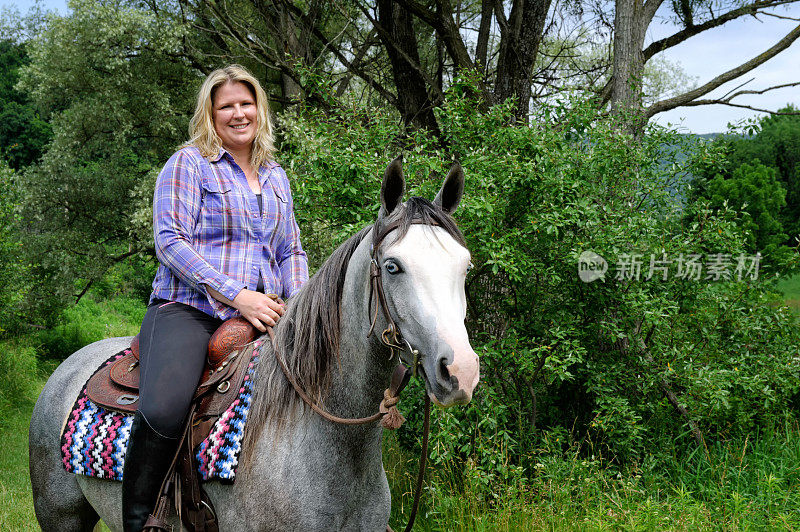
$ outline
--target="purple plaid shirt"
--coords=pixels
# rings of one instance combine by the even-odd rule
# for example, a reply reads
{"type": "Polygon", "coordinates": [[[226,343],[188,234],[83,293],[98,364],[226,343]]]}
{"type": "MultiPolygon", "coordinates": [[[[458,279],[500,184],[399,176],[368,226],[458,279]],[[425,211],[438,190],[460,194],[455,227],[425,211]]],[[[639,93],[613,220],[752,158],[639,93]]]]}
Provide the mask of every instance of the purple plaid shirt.
{"type": "Polygon", "coordinates": [[[260,276],[263,280],[266,293],[274,293],[286,298],[294,294],[308,278],[307,257],[301,246],[288,179],[282,168],[273,162],[262,165],[258,174],[262,192],[263,215],[259,217],[259,208],[256,196],[249,187],[244,173],[228,152],[222,149],[216,157],[205,159],[195,147],[188,147],[175,152],[157,178],[154,199],[154,230],[156,254],[160,262],[153,284],[152,301],[159,298],[188,304],[210,315],[225,319],[237,316],[239,312],[208,295],[205,287],[211,287],[232,301],[244,287],[255,291],[260,276]]]}

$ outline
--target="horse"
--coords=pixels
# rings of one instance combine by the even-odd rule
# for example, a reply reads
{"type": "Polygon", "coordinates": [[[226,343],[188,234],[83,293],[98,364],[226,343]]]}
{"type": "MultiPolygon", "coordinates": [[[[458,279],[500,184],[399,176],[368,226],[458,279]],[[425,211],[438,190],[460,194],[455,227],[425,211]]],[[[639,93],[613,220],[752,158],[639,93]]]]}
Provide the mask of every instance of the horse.
{"type": "MultiPolygon", "coordinates": [[[[301,401],[278,365],[273,346],[307,394],[328,412],[339,417],[356,418],[375,414],[395,368],[401,361],[416,368],[429,398],[440,407],[469,403],[479,379],[479,358],[470,345],[464,322],[466,311],[464,280],[471,263],[464,239],[450,216],[459,204],[464,188],[464,173],[456,162],[433,202],[414,197],[403,203],[405,182],[399,158],[390,163],[383,174],[378,219],[342,244],[291,300],[274,332],[274,343],[264,341],[253,381],[253,398],[242,448],[243,453],[233,485],[212,481],[203,484],[217,513],[220,530],[250,531],[331,530],[386,531],[391,499],[381,453],[382,429],[378,421],[356,426],[334,423],[321,417],[301,401]],[[393,320],[408,348],[400,352],[382,341],[379,332],[393,320]],[[374,263],[382,277],[385,314],[379,313],[371,286],[374,263]],[[376,250],[370,250],[374,236],[389,228],[376,250]]],[[[121,483],[67,473],[61,463],[59,440],[64,421],[81,387],[102,361],[130,345],[130,338],[110,338],[88,345],[67,358],[50,376],[35,405],[29,430],[29,458],[35,513],[42,530],[63,532],[91,530],[100,519],[114,531],[122,530],[121,483]]],[[[179,521],[173,516],[173,529],[182,529],[179,521]]]]}

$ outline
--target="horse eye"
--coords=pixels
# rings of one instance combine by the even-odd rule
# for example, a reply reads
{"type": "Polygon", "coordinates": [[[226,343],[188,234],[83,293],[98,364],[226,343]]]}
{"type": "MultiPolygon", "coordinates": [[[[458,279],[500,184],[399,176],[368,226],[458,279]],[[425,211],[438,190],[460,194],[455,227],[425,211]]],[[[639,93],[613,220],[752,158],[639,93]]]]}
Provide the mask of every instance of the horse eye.
{"type": "Polygon", "coordinates": [[[468,273],[474,268],[474,264],[470,261],[467,267],[466,273],[468,273]]]}
{"type": "Polygon", "coordinates": [[[388,273],[393,275],[398,273],[402,270],[400,268],[395,262],[391,261],[386,261],[385,266],[386,270],[388,273]]]}

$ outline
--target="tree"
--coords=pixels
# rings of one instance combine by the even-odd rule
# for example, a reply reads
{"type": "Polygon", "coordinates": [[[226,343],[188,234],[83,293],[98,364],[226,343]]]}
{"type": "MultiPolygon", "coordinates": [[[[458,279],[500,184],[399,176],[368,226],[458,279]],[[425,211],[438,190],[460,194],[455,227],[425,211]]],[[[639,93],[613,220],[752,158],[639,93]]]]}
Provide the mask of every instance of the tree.
{"type": "Polygon", "coordinates": [[[744,3],[734,2],[718,4],[704,1],[694,2],[683,0],[671,3],[672,15],[682,26],[678,32],[643,47],[646,34],[664,0],[615,0],[614,25],[613,67],[610,78],[601,94],[602,102],[610,102],[614,112],[618,114],[632,114],[627,125],[631,131],[640,131],[644,123],[656,114],[683,106],[718,104],[746,107],[732,101],[737,97],[746,94],[758,94],[779,88],[799,85],[800,81],[785,85],[769,87],[759,91],[733,90],[723,97],[715,99],[702,99],[706,95],[726,83],[738,79],[791,46],[800,36],[800,24],[781,38],[771,47],[745,62],[716,76],[698,87],[645,106],[642,100],[642,79],[646,63],[658,54],[702,32],[712,30],[730,21],[746,16],[771,15],[772,8],[792,3],[796,0],[756,0],[744,3]]]}
{"type": "Polygon", "coordinates": [[[759,163],[751,164],[745,163],[735,169],[729,178],[718,174],[704,186],[704,196],[709,199],[711,208],[722,209],[725,204],[743,212],[745,217],[739,222],[748,235],[748,251],[752,253],[761,252],[766,255],[774,255],[778,247],[784,244],[787,238],[779,218],[781,210],[786,206],[786,191],[779,181],[775,170],[759,163]]]}
{"type": "Polygon", "coordinates": [[[26,94],[15,89],[14,87],[19,78],[19,69],[30,62],[24,44],[19,44],[9,40],[1,40],[0,45],[0,156],[4,157],[11,168],[18,170],[29,165],[38,159],[52,136],[51,126],[40,117],[26,94]]]}
{"type": "Polygon", "coordinates": [[[85,0],[71,2],[72,14],[52,20],[52,25],[28,45],[32,63],[23,69],[19,88],[30,95],[37,107],[50,114],[55,137],[40,162],[19,175],[21,211],[26,223],[24,236],[34,275],[42,288],[32,291],[28,307],[46,318],[65,303],[77,300],[115,264],[140,254],[152,256],[151,201],[155,176],[168,157],[186,139],[186,126],[193,107],[194,94],[201,78],[195,70],[176,57],[182,45],[183,31],[142,10],[85,0]]]}
{"type": "Polygon", "coordinates": [[[27,292],[30,288],[29,277],[21,249],[22,245],[19,230],[20,221],[17,202],[18,196],[15,185],[17,174],[0,157],[0,267],[0,298],[4,302],[0,307],[0,334],[12,331],[20,325],[20,310],[27,292]]]}
{"type": "MultiPolygon", "coordinates": [[[[775,176],[785,198],[779,205],[773,201],[769,207],[765,206],[768,217],[774,217],[781,227],[775,228],[776,234],[784,233],[782,243],[794,247],[797,243],[796,237],[800,236],[800,116],[794,106],[789,105],[779,110],[781,114],[764,116],[754,127],[748,129],[749,134],[739,135],[722,135],[713,142],[720,155],[715,160],[698,167],[699,178],[695,186],[696,197],[711,198],[714,193],[722,199],[729,198],[732,205],[741,205],[741,199],[752,205],[761,201],[755,198],[751,201],[737,192],[735,196],[727,197],[726,193],[740,190],[740,185],[722,185],[727,180],[740,182],[744,175],[751,175],[758,167],[760,176],[764,174],[763,166],[768,168],[775,176]],[[712,179],[717,184],[713,193],[709,188],[712,179]]],[[[770,191],[775,187],[765,182],[770,191]]]]}
{"type": "Polygon", "coordinates": [[[789,234],[788,245],[796,245],[795,237],[800,236],[800,116],[796,107],[790,105],[780,110],[782,114],[763,117],[759,122],[757,133],[752,136],[722,139],[730,145],[730,164],[733,169],[742,164],[759,162],[776,170],[778,178],[786,190],[786,206],[780,210],[779,216],[785,230],[789,234]]]}
{"type": "Polygon", "coordinates": [[[645,34],[664,0],[619,0],[612,4],[597,1],[577,4],[578,16],[571,15],[569,6],[552,6],[549,0],[513,0],[510,5],[492,0],[457,2],[442,0],[427,3],[408,0],[369,3],[358,0],[342,4],[326,13],[318,2],[300,3],[287,0],[265,3],[215,1],[197,4],[182,0],[184,6],[198,14],[193,26],[214,35],[221,44],[218,51],[229,54],[241,50],[293,80],[303,89],[303,77],[296,67],[298,63],[317,65],[349,82],[354,75],[398,109],[407,123],[416,122],[437,130],[428,109],[441,104],[443,93],[455,73],[470,70],[479,72],[476,98],[483,105],[491,105],[512,97],[517,100],[515,117],[526,117],[536,84],[558,85],[557,77],[546,68],[536,70],[537,63],[552,66],[555,58],[573,56],[575,48],[561,48],[557,57],[540,57],[543,42],[560,36],[558,20],[571,17],[577,21],[563,33],[583,33],[585,43],[593,38],[580,13],[587,12],[599,21],[593,34],[613,34],[610,71],[605,72],[605,86],[596,88],[603,106],[609,102],[616,113],[632,111],[640,115],[638,127],[655,114],[684,105],[719,103],[734,105],[733,98],[752,91],[740,91],[714,101],[701,98],[726,82],[735,80],[789,47],[800,35],[799,26],[763,53],[695,88],[642,106],[642,81],[647,63],[664,51],[696,35],[745,16],[770,14],[770,10],[797,0],[755,0],[744,3],[673,2],[670,15],[683,26],[679,31],[644,48],[645,34]],[[393,84],[385,83],[386,75],[376,58],[385,52],[393,75],[393,84]],[[251,15],[237,18],[236,26],[229,22],[235,11],[251,15]],[[303,46],[290,45],[295,37],[303,46]],[[276,21],[290,21],[279,28],[276,21]],[[285,39],[283,47],[274,39],[285,39]]]}

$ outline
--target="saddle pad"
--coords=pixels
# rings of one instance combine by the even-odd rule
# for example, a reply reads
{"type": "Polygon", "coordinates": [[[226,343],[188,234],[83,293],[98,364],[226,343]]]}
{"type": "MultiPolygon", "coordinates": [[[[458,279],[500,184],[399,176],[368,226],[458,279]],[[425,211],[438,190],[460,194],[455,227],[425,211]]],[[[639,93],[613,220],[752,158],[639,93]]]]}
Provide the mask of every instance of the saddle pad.
{"type": "MultiPolygon", "coordinates": [[[[85,383],[69,413],[61,437],[61,447],[62,463],[68,472],[99,478],[121,481],[133,415],[107,410],[88,399],[85,383]]],[[[233,482],[241,448],[241,442],[252,396],[252,379],[262,340],[257,340],[255,344],[245,377],[237,397],[211,428],[210,432],[195,449],[195,455],[201,480],[221,479],[233,482]]],[[[130,349],[125,349],[106,360],[95,373],[109,364],[130,353],[130,349]]]]}

